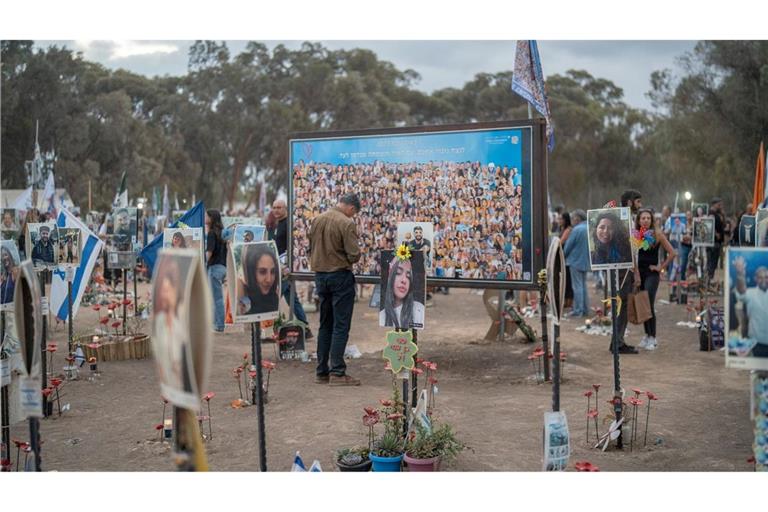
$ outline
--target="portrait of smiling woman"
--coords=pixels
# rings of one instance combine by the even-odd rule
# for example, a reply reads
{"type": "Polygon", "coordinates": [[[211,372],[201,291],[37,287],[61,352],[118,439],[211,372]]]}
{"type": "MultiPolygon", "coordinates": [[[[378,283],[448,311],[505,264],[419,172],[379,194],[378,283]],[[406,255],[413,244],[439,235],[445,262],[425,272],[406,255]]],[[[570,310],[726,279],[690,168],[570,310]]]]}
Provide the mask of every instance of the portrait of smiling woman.
{"type": "Polygon", "coordinates": [[[381,293],[379,323],[381,327],[392,327],[398,329],[424,329],[424,304],[426,295],[424,253],[420,251],[412,252],[410,258],[400,259],[391,251],[381,251],[381,293]]]}
{"type": "Polygon", "coordinates": [[[607,208],[609,209],[589,210],[588,214],[590,259],[592,269],[623,268],[629,268],[633,266],[632,248],[629,235],[630,229],[629,210],[625,208],[607,208]]]}
{"type": "Polygon", "coordinates": [[[281,272],[275,242],[269,241],[242,244],[239,259],[236,263],[238,279],[236,292],[238,321],[255,321],[276,318],[278,314],[279,297],[281,272]]]}

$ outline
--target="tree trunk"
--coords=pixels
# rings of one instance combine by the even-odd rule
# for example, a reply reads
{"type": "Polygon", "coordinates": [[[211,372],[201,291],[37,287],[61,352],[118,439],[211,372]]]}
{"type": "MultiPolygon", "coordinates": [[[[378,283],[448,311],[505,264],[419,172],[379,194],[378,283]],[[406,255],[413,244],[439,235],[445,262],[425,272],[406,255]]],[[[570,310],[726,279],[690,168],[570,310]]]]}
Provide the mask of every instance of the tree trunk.
{"type": "Polygon", "coordinates": [[[243,144],[239,148],[234,160],[234,166],[232,180],[228,194],[228,201],[230,209],[232,209],[235,195],[244,169],[247,163],[247,153],[255,132],[251,131],[247,136],[243,144]]]}

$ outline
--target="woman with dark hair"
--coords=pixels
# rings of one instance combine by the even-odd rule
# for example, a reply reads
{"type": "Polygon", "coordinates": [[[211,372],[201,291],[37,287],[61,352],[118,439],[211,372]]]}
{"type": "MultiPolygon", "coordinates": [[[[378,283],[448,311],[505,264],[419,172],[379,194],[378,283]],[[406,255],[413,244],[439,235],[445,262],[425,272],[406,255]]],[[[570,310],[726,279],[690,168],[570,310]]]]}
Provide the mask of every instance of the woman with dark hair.
{"type": "MultiPolygon", "coordinates": [[[[573,229],[570,214],[569,212],[565,211],[560,214],[559,220],[560,242],[563,248],[573,229]]],[[[570,267],[566,265],[566,278],[564,300],[564,308],[572,307],[574,296],[571,279],[570,267]]]]}
{"type": "Polygon", "coordinates": [[[424,328],[424,305],[414,298],[414,268],[411,260],[400,260],[394,256],[389,265],[387,280],[383,303],[380,312],[380,325],[386,327],[393,327],[397,329],[424,328]]]}
{"type": "Polygon", "coordinates": [[[279,303],[279,275],[280,269],[275,247],[272,243],[258,243],[243,246],[241,260],[243,276],[240,280],[238,293],[239,301],[238,307],[241,315],[250,315],[277,311],[279,303]]]}
{"type": "Polygon", "coordinates": [[[214,331],[223,333],[225,326],[225,308],[222,288],[226,277],[226,244],[222,236],[224,228],[220,212],[215,209],[208,209],[205,215],[205,225],[207,233],[206,244],[206,266],[213,297],[214,315],[214,331]]]}
{"type": "Polygon", "coordinates": [[[9,304],[13,302],[15,287],[19,272],[18,264],[19,264],[18,255],[14,256],[11,250],[13,246],[12,242],[4,242],[0,247],[0,304],[9,304]]]}
{"type": "Polygon", "coordinates": [[[186,239],[185,241],[183,234],[179,231],[175,231],[172,236],[171,247],[174,248],[187,248],[186,239]]]}
{"type": "Polygon", "coordinates": [[[603,212],[598,216],[592,236],[594,243],[594,248],[591,254],[591,261],[592,265],[623,263],[632,263],[631,245],[626,227],[613,212],[603,212]]]}
{"type": "Polygon", "coordinates": [[[635,222],[635,230],[642,234],[648,231],[653,233],[653,242],[648,244],[647,248],[641,246],[638,251],[638,267],[641,279],[640,289],[648,291],[652,317],[644,323],[645,335],[639,346],[651,351],[657,348],[656,331],[656,321],[654,303],[660,280],[660,273],[675,259],[676,251],[654,221],[654,211],[649,208],[642,208],[638,212],[635,222]],[[663,262],[659,263],[659,247],[663,247],[666,252],[666,257],[663,262]]]}

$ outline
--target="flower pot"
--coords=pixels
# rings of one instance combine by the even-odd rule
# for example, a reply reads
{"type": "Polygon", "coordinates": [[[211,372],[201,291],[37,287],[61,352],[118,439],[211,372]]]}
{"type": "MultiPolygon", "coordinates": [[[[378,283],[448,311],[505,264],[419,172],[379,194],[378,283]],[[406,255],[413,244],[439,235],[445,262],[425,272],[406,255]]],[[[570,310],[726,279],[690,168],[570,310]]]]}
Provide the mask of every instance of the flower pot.
{"type": "Polygon", "coordinates": [[[373,454],[369,454],[369,457],[372,462],[374,472],[400,472],[401,464],[403,458],[402,454],[395,457],[380,457],[373,454]]]}
{"type": "Polygon", "coordinates": [[[337,461],[336,464],[340,472],[367,472],[371,470],[372,462],[370,459],[368,459],[356,465],[344,465],[337,461]]]}
{"type": "Polygon", "coordinates": [[[407,465],[409,472],[432,472],[439,471],[440,456],[438,456],[426,459],[421,459],[413,458],[406,454],[405,453],[404,460],[407,465]]]}

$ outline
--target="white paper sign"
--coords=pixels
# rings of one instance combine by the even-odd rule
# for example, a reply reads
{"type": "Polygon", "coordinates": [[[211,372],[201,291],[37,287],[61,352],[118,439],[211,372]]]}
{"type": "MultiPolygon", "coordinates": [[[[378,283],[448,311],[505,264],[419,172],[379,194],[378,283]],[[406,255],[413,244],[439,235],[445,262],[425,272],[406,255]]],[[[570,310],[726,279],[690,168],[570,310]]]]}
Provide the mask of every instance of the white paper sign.
{"type": "Polygon", "coordinates": [[[567,466],[570,453],[569,434],[567,420],[564,412],[561,411],[557,412],[546,412],[545,417],[544,440],[544,471],[563,471],[567,466]]]}
{"type": "Polygon", "coordinates": [[[41,297],[41,311],[44,316],[49,314],[49,302],[48,297],[41,297]]]}
{"type": "Polygon", "coordinates": [[[20,382],[20,395],[21,415],[26,418],[35,417],[42,417],[42,405],[41,380],[37,378],[21,377],[20,382]]]}

